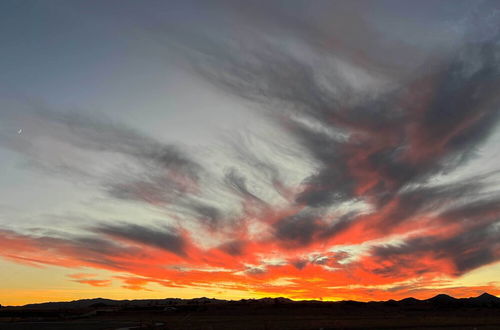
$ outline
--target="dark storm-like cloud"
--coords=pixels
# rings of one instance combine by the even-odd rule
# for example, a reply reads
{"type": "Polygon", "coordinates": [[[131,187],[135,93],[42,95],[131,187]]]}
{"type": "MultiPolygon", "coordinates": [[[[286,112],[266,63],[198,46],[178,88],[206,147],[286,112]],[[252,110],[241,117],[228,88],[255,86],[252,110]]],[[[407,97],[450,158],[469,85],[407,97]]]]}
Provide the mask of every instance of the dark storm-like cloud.
{"type": "Polygon", "coordinates": [[[245,243],[242,241],[234,240],[223,244],[218,247],[221,251],[223,251],[232,256],[239,256],[243,254],[245,246],[245,243]]]}
{"type": "Polygon", "coordinates": [[[304,211],[300,213],[280,220],[275,226],[277,238],[285,242],[291,242],[292,244],[307,245],[311,243],[320,226],[317,222],[320,215],[316,212],[312,211],[304,211]]]}
{"type": "Polygon", "coordinates": [[[293,131],[297,138],[310,154],[316,159],[318,167],[318,171],[304,181],[305,189],[296,196],[296,202],[314,207],[328,206],[336,202],[341,202],[350,199],[353,194],[353,181],[347,170],[348,165],[342,156],[340,148],[341,144],[337,139],[323,132],[319,132],[300,124],[296,123],[296,127],[293,131]]]}
{"type": "MultiPolygon", "coordinates": [[[[465,209],[471,208],[471,201],[478,196],[482,196],[481,190],[486,184],[486,180],[495,173],[488,173],[486,174],[474,176],[466,180],[444,184],[431,186],[426,185],[416,186],[398,193],[394,199],[392,205],[388,206],[388,211],[377,225],[380,230],[386,230],[395,226],[411,218],[434,212],[445,212],[440,215],[441,218],[448,212],[454,213],[453,209],[446,209],[453,205],[456,207],[462,203],[466,203],[465,209]]],[[[481,199],[481,203],[486,202],[481,199]]]]}
{"type": "Polygon", "coordinates": [[[298,260],[293,260],[291,263],[294,267],[300,270],[307,266],[308,262],[307,260],[301,259],[296,259],[298,260]]]}
{"type": "MultiPolygon", "coordinates": [[[[436,228],[443,228],[436,233],[432,232],[408,239],[401,244],[377,247],[373,249],[373,256],[382,260],[390,260],[393,264],[387,268],[383,268],[376,270],[389,276],[415,268],[412,260],[418,263],[418,259],[428,257],[443,263],[450,263],[453,267],[451,275],[461,275],[471,270],[496,262],[500,261],[500,199],[497,193],[490,193],[483,196],[468,195],[468,198],[460,199],[453,204],[437,213],[433,221],[436,228]]],[[[420,268],[421,274],[434,271],[432,266],[420,268]]],[[[430,194],[430,198],[437,196],[430,194]]],[[[466,197],[469,192],[465,191],[466,197]]],[[[447,197],[453,196],[450,193],[447,197]]]]}
{"type": "MultiPolygon", "coordinates": [[[[498,123],[500,101],[497,96],[500,91],[500,34],[489,34],[488,39],[476,40],[466,36],[452,52],[427,53],[428,63],[403,79],[399,76],[388,84],[375,73],[380,59],[376,46],[369,42],[358,46],[364,46],[364,66],[355,61],[346,61],[344,53],[336,51],[342,46],[329,48],[318,42],[311,43],[304,37],[319,28],[314,23],[294,20],[294,14],[275,15],[273,22],[265,21],[276,28],[266,36],[264,29],[253,26],[244,32],[248,42],[242,45],[229,37],[212,38],[198,35],[195,41],[187,34],[182,35],[183,50],[195,71],[209,82],[227,92],[260,105],[276,123],[292,135],[303,149],[304,155],[314,162],[315,172],[303,180],[301,189],[295,196],[295,203],[308,208],[275,224],[276,239],[299,245],[310,245],[316,237],[327,237],[331,235],[317,220],[316,209],[333,206],[346,201],[363,201],[373,205],[375,214],[385,207],[384,216],[379,225],[386,226],[403,222],[419,212],[427,212],[459,198],[463,198],[466,191],[480,191],[487,183],[431,188],[427,185],[434,176],[449,173],[473,159],[477,147],[489,137],[498,123]],[[376,88],[367,92],[354,86],[341,72],[355,66],[360,79],[374,79],[376,88]],[[285,35],[289,44],[280,41],[285,35]]],[[[406,50],[398,52],[400,43],[388,43],[384,52],[397,56],[408,56],[406,50]]],[[[249,194],[243,179],[232,174],[232,183],[242,194],[249,194]]],[[[347,227],[353,222],[346,222],[341,225],[347,227]]],[[[473,23],[466,28],[477,29],[473,23]]],[[[382,41],[383,35],[376,35],[382,41]]]]}
{"type": "Polygon", "coordinates": [[[179,233],[178,234],[174,228],[154,228],[131,224],[112,225],[102,225],[95,228],[94,231],[101,234],[105,234],[116,238],[128,240],[148,246],[153,246],[185,257],[186,251],[185,252],[186,242],[179,233]]]}
{"type": "Polygon", "coordinates": [[[306,246],[312,243],[324,242],[329,238],[338,234],[348,228],[350,224],[357,216],[356,212],[352,212],[336,218],[332,221],[327,223],[323,221],[329,217],[322,212],[314,209],[306,209],[298,213],[279,220],[274,224],[275,233],[275,237],[281,241],[285,246],[296,247],[306,246]]]}
{"type": "MultiPolygon", "coordinates": [[[[490,134],[498,119],[498,104],[493,91],[497,91],[500,86],[498,63],[490,61],[491,52],[499,52],[493,45],[467,46],[458,56],[442,67],[435,74],[432,96],[421,109],[413,109],[410,104],[407,109],[400,110],[401,105],[395,94],[392,101],[388,103],[383,99],[383,105],[390,114],[389,116],[378,116],[370,120],[360,114],[361,119],[356,121],[350,118],[345,119],[348,115],[340,114],[339,124],[352,132],[353,140],[342,144],[339,149],[340,159],[348,163],[345,173],[358,187],[367,184],[371,184],[365,194],[377,197],[382,202],[390,198],[406,185],[425,182],[431,175],[452,170],[472,156],[475,147],[490,134]],[[468,64],[468,47],[479,47],[482,55],[478,71],[469,75],[461,73],[468,64]],[[477,94],[480,89],[481,95],[477,94]]],[[[377,100],[364,106],[365,110],[378,107],[377,100]]],[[[330,162],[329,166],[336,167],[336,163],[330,162]]],[[[332,111],[332,116],[336,116],[336,111],[332,111]]]]}
{"type": "Polygon", "coordinates": [[[46,264],[70,267],[79,266],[83,264],[96,266],[101,268],[121,270],[127,267],[123,260],[128,258],[132,259],[138,257],[141,253],[140,249],[135,247],[122,245],[99,236],[93,235],[76,235],[72,234],[56,235],[39,235],[23,234],[10,230],[0,230],[0,235],[2,238],[3,256],[10,259],[37,265],[40,264],[46,264]]]}
{"type": "MultiPolygon", "coordinates": [[[[439,262],[451,262],[454,267],[453,271],[450,275],[461,275],[469,271],[500,260],[500,235],[498,223],[478,226],[469,231],[464,231],[450,237],[432,236],[427,236],[410,239],[400,246],[389,246],[376,248],[373,255],[381,260],[389,260],[393,262],[393,266],[391,266],[387,269],[383,268],[376,270],[389,276],[393,276],[398,274],[415,268],[412,259],[417,263],[419,259],[430,255],[439,262]]],[[[436,271],[431,265],[429,268],[420,268],[420,274],[436,271]]]]}
{"type": "Polygon", "coordinates": [[[500,198],[495,194],[489,194],[484,197],[474,199],[466,203],[457,205],[456,207],[449,209],[440,214],[440,217],[449,222],[454,222],[458,221],[465,222],[471,225],[485,222],[489,223],[500,218],[500,198]]]}

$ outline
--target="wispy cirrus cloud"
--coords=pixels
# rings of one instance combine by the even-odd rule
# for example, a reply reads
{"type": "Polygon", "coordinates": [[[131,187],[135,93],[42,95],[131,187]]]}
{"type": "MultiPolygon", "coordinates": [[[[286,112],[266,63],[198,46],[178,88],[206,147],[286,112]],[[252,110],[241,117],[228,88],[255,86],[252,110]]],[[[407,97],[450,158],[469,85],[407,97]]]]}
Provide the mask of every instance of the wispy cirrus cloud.
{"type": "MultiPolygon", "coordinates": [[[[1,145],[24,155],[34,164],[70,178],[85,177],[102,197],[154,208],[165,220],[154,223],[131,218],[102,221],[89,219],[89,224],[75,226],[80,234],[58,235],[6,229],[0,230],[0,254],[7,259],[28,264],[95,268],[128,274],[117,276],[127,289],[140,290],[153,283],[169,287],[220,287],[266,294],[281,294],[296,298],[339,297],[362,299],[410,294],[426,295],[434,285],[462,294],[482,289],[498,292],[497,284],[458,289],[438,282],[444,277],[455,278],[500,260],[497,180],[498,168],[471,176],[452,176],[478,158],[477,151],[498,128],[500,101],[500,26],[494,26],[496,33],[482,33],[478,22],[463,24],[471,31],[443,49],[433,49],[402,40],[389,40],[357,12],[357,5],[340,4],[332,15],[341,21],[333,24],[317,11],[309,18],[273,5],[231,4],[219,3],[236,18],[241,18],[241,32],[221,33],[190,31],[185,27],[159,26],[148,30],[154,40],[163,42],[165,35],[197,76],[225,93],[251,104],[270,127],[279,132],[280,138],[257,137],[255,145],[233,135],[223,141],[224,156],[215,152],[204,159],[185,146],[170,144],[122,124],[100,118],[53,110],[42,104],[23,104],[21,110],[8,110],[2,116],[15,127],[25,126],[26,135],[4,138],[1,145]],[[354,13],[356,24],[340,19],[344,13],[354,13]],[[339,27],[353,32],[346,36],[339,27]],[[243,46],[236,37],[245,37],[243,46]]],[[[108,286],[110,281],[73,275],[73,280],[96,286],[108,286]]],[[[489,30],[496,23],[486,20],[489,30]]]]}

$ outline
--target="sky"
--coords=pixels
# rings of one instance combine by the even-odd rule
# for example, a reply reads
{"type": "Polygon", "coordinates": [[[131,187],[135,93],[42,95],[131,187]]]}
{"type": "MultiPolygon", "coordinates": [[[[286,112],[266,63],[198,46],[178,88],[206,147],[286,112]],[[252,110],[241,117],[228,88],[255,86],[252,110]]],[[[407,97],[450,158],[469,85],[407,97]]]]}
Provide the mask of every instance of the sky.
{"type": "Polygon", "coordinates": [[[368,301],[414,297],[423,299],[442,293],[468,298],[485,292],[500,295],[500,127],[500,2],[450,0],[438,1],[298,1],[180,0],[158,1],[8,0],[0,2],[0,289],[0,305],[10,305],[100,297],[119,299],[215,297],[224,300],[283,296],[293,299],[350,300],[368,301]]]}

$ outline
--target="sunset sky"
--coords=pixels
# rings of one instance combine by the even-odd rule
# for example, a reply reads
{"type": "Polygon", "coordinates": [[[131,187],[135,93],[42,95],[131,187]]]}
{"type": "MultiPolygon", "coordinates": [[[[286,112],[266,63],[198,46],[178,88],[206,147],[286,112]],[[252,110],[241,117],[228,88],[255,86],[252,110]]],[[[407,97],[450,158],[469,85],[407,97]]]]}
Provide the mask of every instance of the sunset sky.
{"type": "Polygon", "coordinates": [[[100,297],[116,299],[209,297],[232,299],[284,296],[292,299],[369,300],[428,298],[441,292],[463,298],[484,293],[500,294],[500,2],[463,0],[423,1],[404,0],[357,1],[129,0],[2,0],[0,6],[0,305],[9,305],[100,297]]]}

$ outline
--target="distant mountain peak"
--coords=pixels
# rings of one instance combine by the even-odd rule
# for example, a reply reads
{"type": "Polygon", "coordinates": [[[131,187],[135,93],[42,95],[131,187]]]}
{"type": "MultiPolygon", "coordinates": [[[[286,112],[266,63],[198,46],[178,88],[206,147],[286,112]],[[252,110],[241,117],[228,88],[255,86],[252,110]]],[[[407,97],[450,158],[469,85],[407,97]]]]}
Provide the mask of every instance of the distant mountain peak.
{"type": "Polygon", "coordinates": [[[498,298],[497,296],[490,294],[486,292],[485,292],[479,296],[477,297],[491,297],[498,298]]]}
{"type": "Polygon", "coordinates": [[[499,298],[496,296],[490,294],[486,292],[484,292],[484,293],[475,298],[473,298],[474,300],[484,302],[495,302],[500,301],[500,298],[499,298]]]}
{"type": "Polygon", "coordinates": [[[435,302],[449,302],[454,301],[457,299],[449,295],[445,294],[439,294],[429,299],[428,300],[428,301],[435,302]]]}
{"type": "Polygon", "coordinates": [[[451,299],[455,299],[455,298],[449,295],[442,293],[437,295],[433,298],[451,299]]]}

